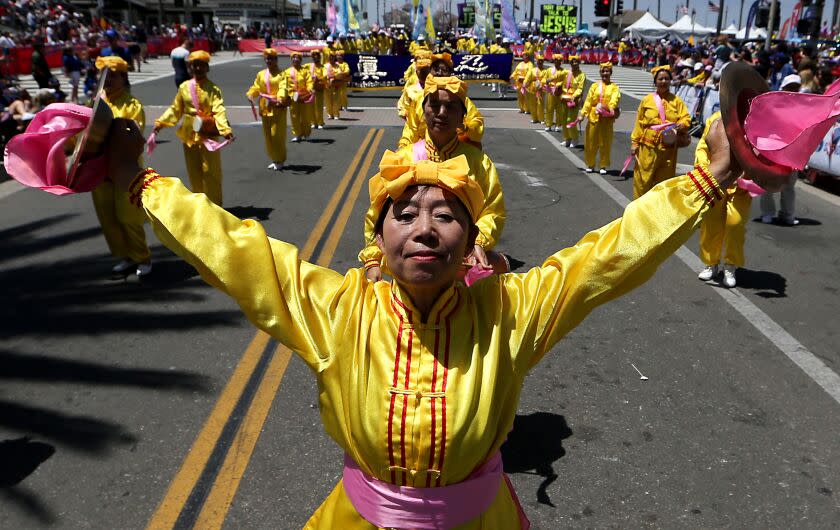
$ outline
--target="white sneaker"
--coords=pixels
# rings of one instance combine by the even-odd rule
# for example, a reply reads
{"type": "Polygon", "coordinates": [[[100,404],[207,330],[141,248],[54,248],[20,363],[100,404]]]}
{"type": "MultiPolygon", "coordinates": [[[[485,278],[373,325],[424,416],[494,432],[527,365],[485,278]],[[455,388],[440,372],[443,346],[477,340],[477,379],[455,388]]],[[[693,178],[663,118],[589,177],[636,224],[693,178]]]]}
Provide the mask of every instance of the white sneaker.
{"type": "Polygon", "coordinates": [[[698,278],[703,281],[709,281],[716,277],[719,273],[718,266],[714,265],[715,266],[707,266],[698,274],[698,278]]]}
{"type": "Polygon", "coordinates": [[[794,226],[799,225],[800,221],[794,217],[785,217],[781,218],[781,223],[788,226],[794,226]]]}
{"type": "Polygon", "coordinates": [[[561,130],[560,126],[555,125],[553,130],[555,131],[553,132],[561,132],[561,130]]]}
{"type": "Polygon", "coordinates": [[[113,273],[124,273],[135,267],[137,264],[131,260],[124,259],[111,269],[113,273]]]}
{"type": "Polygon", "coordinates": [[[137,265],[136,273],[138,277],[142,277],[148,275],[152,272],[152,264],[149,260],[149,262],[141,263],[137,265]]]}
{"type": "Polygon", "coordinates": [[[293,143],[299,142],[300,141],[298,137],[294,136],[296,137],[292,137],[292,139],[290,141],[293,143]]]}
{"type": "Polygon", "coordinates": [[[284,165],[284,163],[282,162],[275,162],[272,164],[274,167],[273,169],[276,171],[280,171],[283,169],[284,165]]]}
{"type": "Polygon", "coordinates": [[[546,127],[545,127],[544,131],[549,132],[552,130],[552,127],[548,126],[546,127]]]}
{"type": "Polygon", "coordinates": [[[273,162],[267,166],[267,169],[272,170],[276,170],[276,164],[273,162]]]}
{"type": "Polygon", "coordinates": [[[773,220],[773,216],[768,214],[764,215],[762,215],[760,221],[765,224],[772,224],[773,220]]]}
{"type": "Polygon", "coordinates": [[[599,171],[599,172],[601,175],[605,175],[607,174],[607,170],[605,168],[601,168],[599,171]]]}
{"type": "Polygon", "coordinates": [[[728,288],[732,288],[736,287],[736,278],[735,274],[736,270],[736,267],[732,265],[726,265],[724,268],[723,285],[728,288]]]}
{"type": "Polygon", "coordinates": [[[571,148],[576,148],[576,144],[572,141],[569,141],[568,143],[568,147],[571,148]]]}
{"type": "Polygon", "coordinates": [[[594,168],[590,167],[587,167],[585,170],[585,172],[589,173],[593,173],[594,172],[594,168]]]}

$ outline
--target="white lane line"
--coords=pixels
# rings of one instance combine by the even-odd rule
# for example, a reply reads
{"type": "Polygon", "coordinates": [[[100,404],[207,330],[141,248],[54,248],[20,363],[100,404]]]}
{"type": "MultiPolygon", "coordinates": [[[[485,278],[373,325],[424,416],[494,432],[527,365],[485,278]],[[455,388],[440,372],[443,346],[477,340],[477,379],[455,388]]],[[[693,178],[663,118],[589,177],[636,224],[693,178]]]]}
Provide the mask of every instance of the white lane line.
{"type": "Polygon", "coordinates": [[[495,166],[499,169],[503,169],[515,172],[525,185],[529,187],[547,187],[545,183],[541,179],[530,174],[526,171],[518,169],[509,164],[501,163],[496,163],[495,166]]]}
{"type": "MultiPolygon", "coordinates": [[[[776,322],[736,289],[722,289],[712,289],[717,293],[763,335],[831,396],[836,402],[840,404],[840,376],[832,370],[821,360],[798,341],[776,322]]],[[[631,201],[621,193],[600,175],[595,173],[586,173],[590,180],[624,209],[631,201]]],[[[582,170],[585,166],[580,158],[564,146],[554,137],[543,131],[536,131],[543,136],[576,167],[582,170]]],[[[695,273],[703,267],[701,259],[683,245],[675,254],[695,273]]]]}

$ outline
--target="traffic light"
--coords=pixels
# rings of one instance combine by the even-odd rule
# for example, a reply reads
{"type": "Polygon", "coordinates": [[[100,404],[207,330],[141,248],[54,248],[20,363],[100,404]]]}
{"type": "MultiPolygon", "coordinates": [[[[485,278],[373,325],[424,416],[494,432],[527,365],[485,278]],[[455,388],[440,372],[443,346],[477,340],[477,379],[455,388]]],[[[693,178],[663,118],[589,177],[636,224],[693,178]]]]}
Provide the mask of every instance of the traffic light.
{"type": "Polygon", "coordinates": [[[616,15],[622,15],[623,13],[623,0],[615,0],[616,2],[616,15]]]}
{"type": "Polygon", "coordinates": [[[610,17],[611,0],[595,0],[595,16],[602,17],[610,17]]]}

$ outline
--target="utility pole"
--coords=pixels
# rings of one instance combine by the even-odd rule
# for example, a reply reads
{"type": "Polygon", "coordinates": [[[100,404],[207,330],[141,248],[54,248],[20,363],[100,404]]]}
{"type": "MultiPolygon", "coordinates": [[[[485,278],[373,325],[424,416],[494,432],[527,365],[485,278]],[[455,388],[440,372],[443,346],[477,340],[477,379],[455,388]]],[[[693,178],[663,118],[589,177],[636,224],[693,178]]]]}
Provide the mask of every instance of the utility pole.
{"type": "Polygon", "coordinates": [[[771,43],[773,31],[775,24],[776,17],[778,16],[777,9],[778,3],[771,1],[770,10],[767,28],[767,33],[765,41],[765,50],[769,51],[771,47],[771,43]]]}
{"type": "Polygon", "coordinates": [[[721,31],[724,12],[724,6],[725,0],[720,0],[716,29],[716,35],[720,35],[721,31]]]}
{"type": "Polygon", "coordinates": [[[739,16],[738,30],[739,29],[743,27],[743,13],[745,0],[741,0],[741,6],[739,16]]]}
{"type": "Polygon", "coordinates": [[[661,20],[661,0],[658,0],[657,3],[657,18],[661,20]]]}

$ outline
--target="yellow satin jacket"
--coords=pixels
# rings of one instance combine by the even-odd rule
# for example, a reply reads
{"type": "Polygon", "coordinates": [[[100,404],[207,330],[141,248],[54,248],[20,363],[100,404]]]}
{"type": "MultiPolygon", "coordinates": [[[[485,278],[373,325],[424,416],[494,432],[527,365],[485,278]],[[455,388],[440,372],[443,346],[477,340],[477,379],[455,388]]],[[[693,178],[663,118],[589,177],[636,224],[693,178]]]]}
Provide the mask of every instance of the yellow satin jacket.
{"type": "MultiPolygon", "coordinates": [[[[593,124],[599,121],[600,115],[595,111],[600,99],[600,87],[603,83],[599,81],[592,84],[590,88],[581,111],[582,115],[588,119],[593,124]]],[[[603,106],[613,110],[618,109],[621,95],[619,87],[614,82],[604,86],[603,106]]]]}
{"type": "MultiPolygon", "coordinates": [[[[632,144],[636,145],[643,144],[654,148],[661,147],[661,132],[649,129],[653,125],[662,124],[657,106],[652,92],[643,97],[640,103],[631,137],[632,144]]],[[[688,128],[691,120],[685,103],[677,96],[669,92],[662,100],[666,121],[682,124],[688,128]]]]}
{"type": "MultiPolygon", "coordinates": [[[[444,486],[464,480],[503,444],[513,424],[524,379],[550,349],[598,306],[632,290],[650,278],[660,264],[691,236],[708,207],[702,193],[687,175],[664,182],[626,208],[623,217],[585,235],[576,245],[557,252],[529,271],[489,277],[469,287],[456,283],[440,296],[425,321],[397,283],[367,281],[361,267],[342,274],[301,260],[296,246],[268,237],[259,222],[239,219],[209,201],[204,195],[190,193],[176,177],[152,181],[142,193],[143,206],[160,241],[196,268],[207,282],[234,298],[250,321],[298,354],[318,381],[320,412],[326,432],[370,476],[394,484],[422,487],[444,486]]],[[[340,482],[304,527],[308,529],[374,530],[353,508],[340,482]]],[[[519,528],[517,509],[504,482],[490,508],[474,520],[460,526],[460,530],[514,530],[519,528]]]]}
{"type": "MultiPolygon", "coordinates": [[[[206,138],[193,130],[193,121],[197,115],[197,109],[193,107],[189,86],[191,81],[189,80],[181,84],[171,105],[155,122],[155,126],[166,127],[175,126],[183,116],[181,124],[176,133],[179,139],[189,147],[200,143],[206,138]]],[[[214,117],[219,134],[223,136],[230,134],[231,130],[226,114],[221,89],[207,78],[198,83],[196,88],[199,105],[203,113],[209,114],[214,117]]]]}
{"type": "MultiPolygon", "coordinates": [[[[257,73],[253,84],[246,93],[247,98],[257,98],[261,93],[273,95],[278,98],[283,98],[287,97],[285,72],[280,69],[276,75],[269,74],[269,86],[267,87],[265,83],[265,74],[268,69],[264,69],[257,73]]],[[[274,116],[274,112],[282,112],[283,109],[273,106],[269,106],[265,98],[260,98],[258,103],[260,115],[267,117],[274,116]]]]}

